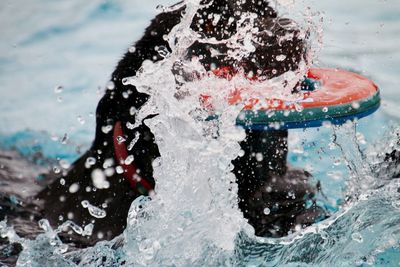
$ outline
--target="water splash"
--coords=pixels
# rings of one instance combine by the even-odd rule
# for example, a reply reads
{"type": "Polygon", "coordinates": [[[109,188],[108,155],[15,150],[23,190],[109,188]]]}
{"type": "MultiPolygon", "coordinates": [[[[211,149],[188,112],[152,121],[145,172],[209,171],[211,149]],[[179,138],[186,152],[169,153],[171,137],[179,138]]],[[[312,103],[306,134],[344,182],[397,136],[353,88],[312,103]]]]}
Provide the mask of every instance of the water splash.
{"type": "Polygon", "coordinates": [[[83,207],[88,209],[89,212],[93,217],[98,218],[102,218],[106,217],[106,211],[105,211],[102,209],[90,204],[89,201],[85,200],[84,199],[81,203],[83,207]]]}

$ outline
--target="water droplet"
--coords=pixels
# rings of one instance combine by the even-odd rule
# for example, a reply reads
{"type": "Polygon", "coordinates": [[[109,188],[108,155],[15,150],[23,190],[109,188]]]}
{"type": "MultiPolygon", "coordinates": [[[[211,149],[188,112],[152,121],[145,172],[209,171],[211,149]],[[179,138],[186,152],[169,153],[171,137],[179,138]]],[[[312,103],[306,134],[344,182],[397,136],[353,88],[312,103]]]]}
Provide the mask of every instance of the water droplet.
{"type": "Polygon", "coordinates": [[[270,124],[269,127],[274,128],[272,129],[279,130],[281,127],[281,123],[279,122],[274,122],[270,124]]]}
{"type": "Polygon", "coordinates": [[[124,170],[121,166],[117,166],[116,168],[116,172],[119,174],[121,174],[125,171],[124,170]]]}
{"type": "Polygon", "coordinates": [[[48,220],[46,219],[40,219],[38,223],[40,228],[44,230],[45,232],[49,232],[52,229],[50,225],[48,220]]]}
{"type": "Polygon", "coordinates": [[[334,142],[330,142],[328,145],[328,148],[331,150],[333,150],[337,148],[337,146],[334,142]]]}
{"type": "Polygon", "coordinates": [[[304,168],[306,171],[312,173],[314,170],[314,166],[310,163],[306,163],[306,164],[304,168]]]}
{"type": "Polygon", "coordinates": [[[360,107],[360,106],[359,102],[354,102],[353,101],[352,106],[354,109],[359,109],[360,107]]]}
{"type": "Polygon", "coordinates": [[[397,200],[392,202],[392,205],[395,209],[399,209],[400,211],[400,200],[397,200]]]}
{"type": "Polygon", "coordinates": [[[63,185],[65,185],[65,179],[63,178],[60,179],[60,184],[63,185]]]}
{"type": "Polygon", "coordinates": [[[56,86],[54,89],[54,93],[58,94],[62,93],[64,88],[62,87],[64,86],[56,86]]]}
{"type": "Polygon", "coordinates": [[[115,172],[114,168],[110,167],[111,168],[106,168],[104,171],[104,172],[107,177],[111,177],[115,172]]]}
{"type": "Polygon", "coordinates": [[[129,122],[127,122],[126,125],[127,128],[131,130],[135,128],[135,125],[129,122]]]}
{"type": "Polygon", "coordinates": [[[61,140],[62,145],[63,144],[67,144],[68,138],[68,136],[66,132],[61,140]]]}
{"type": "Polygon", "coordinates": [[[246,118],[246,114],[245,113],[241,113],[238,115],[238,119],[240,120],[244,120],[246,118]]]}
{"type": "Polygon", "coordinates": [[[159,4],[159,5],[156,6],[156,10],[160,12],[163,12],[164,10],[164,5],[159,4]]]}
{"type": "Polygon", "coordinates": [[[286,55],[281,54],[281,55],[276,56],[276,60],[282,62],[280,61],[284,61],[286,59],[286,55]]]}
{"type": "Polygon", "coordinates": [[[270,210],[269,208],[265,208],[263,211],[265,215],[269,215],[271,211],[270,210]]]}
{"type": "Polygon", "coordinates": [[[51,239],[50,241],[49,239],[49,244],[52,246],[54,246],[58,243],[53,239],[51,239]]]}
{"type": "Polygon", "coordinates": [[[164,58],[168,57],[168,56],[170,53],[167,47],[165,46],[158,46],[160,47],[156,47],[156,50],[159,55],[164,58]]]}
{"type": "Polygon", "coordinates": [[[60,169],[56,166],[53,167],[53,172],[56,174],[60,173],[60,169]]]}
{"type": "Polygon", "coordinates": [[[362,133],[358,132],[356,134],[356,138],[357,142],[363,145],[367,144],[365,137],[362,133]]]}
{"type": "Polygon", "coordinates": [[[105,159],[103,164],[103,168],[106,169],[111,167],[114,166],[114,159],[112,158],[107,158],[109,159],[105,159]]]}
{"type": "Polygon", "coordinates": [[[106,179],[106,176],[104,172],[100,169],[94,169],[91,174],[92,181],[94,186],[99,189],[105,189],[109,188],[110,184],[106,179]]]}
{"type": "Polygon", "coordinates": [[[292,152],[296,154],[303,154],[304,152],[304,148],[300,146],[298,147],[293,148],[292,152]]]}
{"type": "Polygon", "coordinates": [[[302,112],[304,109],[304,108],[301,104],[295,103],[294,106],[296,111],[298,112],[302,112]]]}
{"type": "Polygon", "coordinates": [[[54,141],[58,141],[59,139],[57,135],[56,134],[52,134],[51,136],[51,140],[54,141]]]}
{"type": "Polygon", "coordinates": [[[123,85],[127,85],[129,81],[129,78],[126,78],[126,77],[122,79],[122,83],[123,85]]]}
{"type": "Polygon", "coordinates": [[[256,153],[255,157],[258,162],[261,162],[263,159],[263,154],[261,153],[256,153]]]}
{"type": "MultiPolygon", "coordinates": [[[[274,117],[276,113],[273,111],[267,111],[266,114],[268,117],[269,118],[273,117],[273,115],[274,117]]],[[[277,107],[279,104],[280,103],[276,101],[277,105],[276,103],[277,107]]],[[[272,106],[274,106],[274,103],[272,103],[272,106]]],[[[245,114],[244,115],[245,117],[245,114]]]]}
{"type": "Polygon", "coordinates": [[[333,163],[334,166],[338,166],[342,164],[342,163],[341,159],[336,159],[333,163]]]}
{"type": "Polygon", "coordinates": [[[329,171],[328,170],[327,175],[335,180],[340,180],[344,177],[343,176],[341,171],[329,171]]]}
{"type": "Polygon", "coordinates": [[[117,140],[118,144],[120,144],[126,141],[126,138],[122,136],[117,136],[117,140]]]}
{"type": "Polygon", "coordinates": [[[103,239],[104,237],[104,236],[103,232],[98,232],[97,235],[98,240],[99,239],[103,239]]]}
{"type": "MultiPolygon", "coordinates": [[[[9,199],[13,204],[17,205],[21,205],[22,203],[22,201],[18,201],[20,200],[14,195],[11,195],[9,198],[9,199]]],[[[22,190],[22,192],[26,192],[26,188],[24,187],[20,190],[22,190]]],[[[0,211],[2,209],[1,205],[0,207],[0,211]]]]}
{"type": "Polygon", "coordinates": [[[363,238],[361,234],[357,232],[355,234],[354,232],[351,236],[351,238],[355,241],[359,243],[362,243],[363,242],[363,238]]]}
{"type": "Polygon", "coordinates": [[[83,208],[87,208],[89,206],[89,202],[87,200],[83,200],[81,203],[81,204],[83,208]]]}
{"type": "Polygon", "coordinates": [[[328,107],[324,107],[323,106],[322,111],[326,113],[326,111],[327,113],[329,109],[328,108],[328,107]]]}
{"type": "Polygon", "coordinates": [[[71,221],[67,221],[61,226],[67,226],[71,227],[72,230],[79,235],[82,235],[83,231],[82,227],[78,226],[78,225],[71,221]]]}
{"type": "Polygon", "coordinates": [[[82,236],[91,236],[93,232],[94,226],[92,223],[89,223],[89,224],[85,226],[83,232],[82,231],[82,236]]]}
{"type": "Polygon", "coordinates": [[[76,193],[79,189],[79,184],[77,183],[73,183],[69,188],[69,192],[72,193],[76,193]]]}
{"type": "Polygon", "coordinates": [[[287,117],[290,115],[290,110],[284,110],[283,114],[286,118],[287,117]]]}
{"type": "Polygon", "coordinates": [[[55,253],[62,254],[66,253],[68,250],[68,245],[66,244],[62,244],[60,245],[55,249],[55,253]]]}
{"type": "Polygon", "coordinates": [[[89,201],[85,200],[84,199],[81,203],[81,204],[83,208],[87,208],[91,216],[95,217],[96,218],[102,218],[106,217],[106,211],[95,206],[89,203],[89,201]]]}
{"type": "Polygon", "coordinates": [[[125,162],[124,160],[125,165],[130,165],[134,160],[134,156],[133,155],[129,155],[125,160],[125,162]]]}
{"type": "Polygon", "coordinates": [[[329,239],[329,236],[327,232],[325,231],[320,231],[319,233],[322,239],[325,240],[329,239]]]}
{"type": "Polygon", "coordinates": [[[136,51],[136,47],[134,46],[130,46],[132,47],[129,47],[128,51],[131,53],[134,53],[136,51]]]}
{"type": "Polygon", "coordinates": [[[113,126],[111,125],[105,125],[107,126],[102,126],[101,129],[103,133],[108,134],[113,128],[113,126]]]}
{"type": "Polygon", "coordinates": [[[135,107],[131,107],[129,110],[129,114],[133,116],[134,115],[137,113],[137,109],[135,107]]]}
{"type": "Polygon", "coordinates": [[[93,157],[88,157],[85,162],[85,168],[87,168],[87,169],[96,164],[96,159],[93,157]]]}
{"type": "Polygon", "coordinates": [[[135,138],[132,140],[127,148],[128,151],[131,151],[134,146],[138,140],[140,136],[140,133],[138,132],[135,133],[135,138]]]}
{"type": "Polygon", "coordinates": [[[322,124],[323,127],[328,128],[328,129],[332,127],[332,123],[329,121],[323,121],[322,124]]]}
{"type": "Polygon", "coordinates": [[[115,89],[115,85],[113,81],[109,81],[108,83],[107,81],[106,87],[108,90],[112,90],[115,89]]]}
{"type": "Polygon", "coordinates": [[[78,122],[82,125],[85,124],[85,119],[81,116],[79,115],[77,118],[78,122]]]}
{"type": "Polygon", "coordinates": [[[90,205],[88,208],[89,212],[93,217],[98,218],[102,218],[106,217],[106,211],[103,210],[97,207],[90,205]]]}
{"type": "Polygon", "coordinates": [[[61,168],[66,169],[70,168],[70,163],[66,160],[60,160],[59,163],[61,168]]]}

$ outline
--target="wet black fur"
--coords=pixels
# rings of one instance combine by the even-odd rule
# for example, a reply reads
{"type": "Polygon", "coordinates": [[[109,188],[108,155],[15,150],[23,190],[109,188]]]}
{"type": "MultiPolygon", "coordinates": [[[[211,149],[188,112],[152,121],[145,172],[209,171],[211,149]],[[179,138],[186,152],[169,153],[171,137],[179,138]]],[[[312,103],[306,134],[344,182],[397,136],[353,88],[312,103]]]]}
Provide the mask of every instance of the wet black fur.
{"type": "MultiPolygon", "coordinates": [[[[132,201],[138,196],[123,177],[116,173],[107,179],[110,183],[110,188],[93,191],[91,173],[95,168],[103,169],[105,160],[115,158],[112,131],[106,132],[102,130],[106,126],[113,127],[116,121],[122,121],[128,142],[135,137],[135,132],[139,131],[141,137],[134,147],[133,152],[136,164],[140,169],[141,175],[151,179],[152,175],[151,161],[160,156],[154,138],[148,127],[143,124],[138,129],[130,130],[125,127],[127,122],[135,123],[135,118],[128,111],[133,107],[138,110],[147,100],[147,95],[138,92],[134,86],[122,84],[122,78],[134,76],[145,60],[157,61],[162,59],[156,49],[161,46],[170,47],[163,37],[180,21],[182,8],[172,12],[162,13],[154,18],[141,39],[135,43],[133,52],[127,52],[119,62],[111,78],[115,88],[107,90],[98,105],[96,113],[96,136],[91,148],[74,163],[70,171],[43,190],[37,197],[44,202],[45,217],[49,219],[52,225],[56,226],[68,219],[68,214],[73,214],[72,220],[80,226],[95,221],[94,234],[90,237],[81,237],[65,234],[64,239],[79,239],[84,243],[92,244],[100,239],[99,233],[103,234],[103,239],[109,239],[121,233],[126,225],[127,214],[132,201]],[[93,205],[101,207],[103,203],[107,203],[106,211],[108,215],[103,219],[94,219],[81,204],[81,200],[87,200],[93,205]],[[96,163],[88,168],[84,167],[88,157],[96,158],[96,163]],[[80,185],[77,193],[69,193],[68,188],[75,183],[80,185]],[[60,179],[64,179],[66,184],[61,184],[60,179]],[[86,188],[92,188],[89,193],[86,188]]],[[[243,157],[235,160],[235,173],[238,178],[240,207],[250,224],[254,226],[258,235],[273,236],[284,236],[297,223],[310,224],[316,219],[311,210],[308,217],[305,211],[305,199],[312,199],[314,189],[307,185],[309,175],[302,171],[288,171],[286,166],[287,140],[287,132],[283,131],[276,134],[271,134],[248,131],[248,138],[241,144],[246,153],[243,157]],[[254,160],[254,149],[259,149],[264,155],[264,165],[254,160]],[[278,147],[283,158],[281,162],[274,160],[276,152],[269,147],[278,147]],[[266,206],[271,206],[271,216],[262,215],[266,206]],[[295,199],[288,200],[287,194],[290,190],[296,193],[295,199]],[[277,163],[272,170],[266,168],[269,160],[277,163]],[[261,135],[271,141],[258,145],[261,135]],[[265,191],[268,185],[272,188],[270,192],[265,191]],[[253,170],[257,170],[262,174],[255,174],[253,170]]],[[[237,12],[250,11],[258,13],[261,19],[258,23],[259,27],[271,30],[275,36],[259,36],[260,40],[264,40],[268,45],[258,47],[256,52],[242,62],[235,62],[220,56],[212,57],[209,51],[210,45],[195,43],[188,52],[188,57],[192,56],[205,55],[201,61],[208,70],[211,65],[241,67],[248,71],[258,72],[268,78],[278,76],[286,71],[295,69],[303,56],[305,48],[304,41],[296,35],[299,31],[282,27],[289,21],[278,17],[277,13],[264,1],[245,1],[239,6],[234,5],[235,1],[223,0],[215,0],[212,5],[200,11],[193,21],[192,28],[203,35],[220,39],[228,37],[235,31],[234,25],[227,26],[228,18],[235,17],[235,23],[240,16],[237,12]],[[211,26],[211,20],[206,17],[212,13],[222,14],[221,19],[216,26],[211,26]],[[288,32],[294,33],[293,39],[278,43],[277,38],[288,32]],[[281,54],[287,55],[287,60],[279,62],[274,59],[281,54]],[[203,24],[197,23],[201,19],[205,19],[203,24]]],[[[224,50],[224,46],[214,48],[224,50]]]]}

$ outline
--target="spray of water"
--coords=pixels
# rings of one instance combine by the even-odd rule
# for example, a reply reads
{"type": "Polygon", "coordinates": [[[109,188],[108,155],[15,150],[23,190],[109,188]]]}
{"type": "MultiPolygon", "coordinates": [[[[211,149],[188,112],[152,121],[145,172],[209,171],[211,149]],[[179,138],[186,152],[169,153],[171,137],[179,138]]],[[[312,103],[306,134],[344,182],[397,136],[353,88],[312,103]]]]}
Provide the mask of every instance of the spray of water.
{"type": "MultiPolygon", "coordinates": [[[[229,105],[228,100],[230,93],[237,88],[250,88],[251,82],[240,75],[230,80],[221,79],[205,71],[201,64],[195,60],[184,60],[187,50],[195,41],[206,42],[219,42],[211,39],[200,39],[189,27],[200,4],[196,1],[187,1],[186,11],[181,23],[174,27],[168,37],[172,53],[163,52],[165,59],[157,63],[145,62],[138,76],[125,79],[124,83],[134,85],[137,89],[150,95],[150,100],[139,110],[140,116],[153,132],[158,145],[161,157],[153,163],[156,186],[151,202],[143,198],[133,202],[128,219],[129,226],[124,235],[130,263],[137,265],[163,265],[186,266],[190,264],[210,263],[230,258],[234,252],[236,236],[245,223],[237,205],[237,187],[231,161],[241,153],[239,142],[245,138],[244,131],[235,126],[235,121],[244,104],[229,105]],[[196,77],[187,82],[182,74],[174,74],[171,70],[178,65],[188,73],[196,73],[196,77]],[[201,100],[204,95],[209,97],[213,115],[218,114],[218,120],[208,120],[210,111],[201,100]],[[159,114],[151,119],[144,119],[153,114],[159,114]],[[177,90],[177,79],[180,83],[177,90]]],[[[237,34],[229,40],[223,40],[233,50],[230,56],[238,60],[254,50],[250,42],[245,42],[254,34],[251,30],[253,14],[242,17],[248,24],[240,22],[237,34]],[[238,45],[239,41],[244,41],[244,45],[238,45]]],[[[262,86],[268,84],[270,88],[282,86],[282,78],[277,81],[266,81],[262,86]]],[[[280,89],[281,94],[286,92],[280,89]]]]}

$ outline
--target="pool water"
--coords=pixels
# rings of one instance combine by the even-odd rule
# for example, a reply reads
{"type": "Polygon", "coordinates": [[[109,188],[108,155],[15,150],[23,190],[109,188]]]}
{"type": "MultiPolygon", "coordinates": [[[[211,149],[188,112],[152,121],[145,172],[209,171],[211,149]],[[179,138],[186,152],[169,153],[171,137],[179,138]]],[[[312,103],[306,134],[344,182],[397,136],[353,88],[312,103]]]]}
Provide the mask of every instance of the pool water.
{"type": "MultiPolygon", "coordinates": [[[[274,244],[269,241],[250,238],[243,234],[237,243],[236,253],[229,259],[238,265],[257,266],[261,265],[316,266],[392,266],[400,264],[399,236],[396,226],[400,221],[400,209],[396,201],[400,198],[397,192],[398,182],[394,180],[379,188],[343,212],[343,194],[346,190],[346,178],[351,174],[346,166],[350,163],[360,170],[358,179],[362,182],[366,172],[360,171],[373,166],[374,154],[382,152],[395,137],[391,135],[400,121],[399,67],[400,53],[397,48],[400,41],[400,3],[396,0],[352,0],[344,1],[301,1],[321,13],[324,20],[324,37],[322,50],[315,62],[316,67],[337,67],[361,73],[376,82],[380,88],[383,101],[380,110],[369,117],[361,120],[356,127],[350,126],[346,129],[319,128],[291,131],[289,160],[291,164],[309,170],[317,180],[321,181],[323,195],[319,196],[322,205],[339,218],[307,233],[302,238],[274,244]],[[333,141],[333,135],[338,136],[337,145],[333,141]]],[[[0,148],[15,148],[27,157],[39,151],[46,158],[67,160],[72,163],[90,144],[94,136],[95,122],[94,112],[110,74],[126,48],[141,36],[150,19],[157,13],[156,7],[161,1],[94,1],[86,2],[78,1],[58,2],[46,0],[26,1],[4,1],[0,9],[0,87],[0,148]]],[[[98,249],[106,253],[114,253],[111,257],[118,258],[119,249],[111,252],[105,248],[108,244],[101,244],[98,249]]],[[[174,2],[169,1],[161,3],[166,5],[174,2]]],[[[206,259],[202,264],[211,265],[206,259]]]]}

